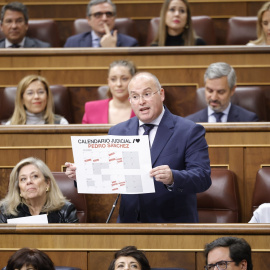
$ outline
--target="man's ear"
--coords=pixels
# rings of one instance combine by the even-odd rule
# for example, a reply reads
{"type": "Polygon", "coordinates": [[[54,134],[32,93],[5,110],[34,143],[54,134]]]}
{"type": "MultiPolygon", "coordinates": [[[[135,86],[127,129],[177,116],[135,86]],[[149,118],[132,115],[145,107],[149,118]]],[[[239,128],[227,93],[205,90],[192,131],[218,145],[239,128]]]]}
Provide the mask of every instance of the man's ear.
{"type": "Polygon", "coordinates": [[[234,86],[231,90],[230,94],[232,97],[235,92],[236,86],[234,86]]]}
{"type": "Polygon", "coordinates": [[[246,260],[242,260],[239,265],[240,265],[240,269],[243,270],[247,270],[247,261],[246,260]]]}

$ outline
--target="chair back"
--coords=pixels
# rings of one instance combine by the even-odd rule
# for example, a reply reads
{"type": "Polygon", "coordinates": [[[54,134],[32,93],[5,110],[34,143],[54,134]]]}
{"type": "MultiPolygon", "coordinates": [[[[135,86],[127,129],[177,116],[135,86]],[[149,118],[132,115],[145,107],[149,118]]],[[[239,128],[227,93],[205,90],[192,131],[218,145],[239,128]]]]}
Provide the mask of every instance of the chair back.
{"type": "Polygon", "coordinates": [[[246,45],[249,41],[258,39],[257,38],[257,34],[256,30],[257,18],[256,16],[249,16],[245,17],[231,17],[228,21],[226,44],[229,45],[246,45]]]}
{"type": "Polygon", "coordinates": [[[236,223],[240,221],[240,209],[239,196],[235,174],[231,171],[227,169],[219,168],[212,168],[211,173],[212,184],[209,189],[204,192],[197,194],[197,201],[199,220],[200,223],[236,223]]]}
{"type": "MultiPolygon", "coordinates": [[[[264,86],[237,86],[234,94],[231,99],[231,102],[234,104],[244,108],[255,113],[256,113],[259,118],[260,121],[268,121],[267,118],[266,100],[265,95],[265,90],[266,90],[264,86]]],[[[196,94],[196,104],[194,108],[195,110],[194,112],[198,111],[206,107],[207,105],[205,98],[205,87],[197,89],[196,94]]]]}
{"type": "MultiPolygon", "coordinates": [[[[59,47],[61,46],[57,23],[53,20],[49,19],[45,19],[41,20],[29,20],[28,23],[29,28],[26,34],[26,36],[33,38],[36,38],[42,41],[49,43],[53,47],[59,47]]],[[[5,38],[4,33],[3,33],[0,28],[0,39],[5,38]]]]}
{"type": "MultiPolygon", "coordinates": [[[[216,38],[213,21],[212,20],[209,16],[192,16],[192,24],[194,29],[196,33],[199,37],[203,38],[207,45],[216,45],[216,38]]],[[[155,17],[150,20],[148,27],[147,46],[150,46],[156,37],[158,33],[159,23],[160,23],[160,19],[159,17],[155,17]]]]}
{"type": "MultiPolygon", "coordinates": [[[[70,97],[67,88],[61,85],[52,85],[50,87],[53,97],[54,101],[55,113],[60,115],[64,117],[68,120],[69,124],[73,122],[73,117],[71,107],[70,97]]],[[[14,111],[16,94],[17,88],[15,87],[7,87],[3,89],[0,89],[0,122],[3,123],[7,121],[12,115],[14,111]]]]}
{"type": "Polygon", "coordinates": [[[254,212],[261,204],[266,203],[270,203],[270,195],[269,197],[270,191],[270,167],[264,167],[260,169],[259,169],[256,176],[256,180],[253,193],[252,206],[252,212],[254,212]]]}
{"type": "Polygon", "coordinates": [[[74,181],[68,178],[64,172],[52,172],[53,175],[59,187],[63,194],[70,202],[74,204],[76,209],[77,209],[77,214],[80,223],[86,223],[87,221],[87,205],[86,196],[87,195],[78,193],[77,189],[74,185],[74,181]]]}
{"type": "MultiPolygon", "coordinates": [[[[138,34],[135,23],[132,19],[128,18],[116,18],[115,21],[115,25],[114,29],[118,30],[118,32],[123,34],[131,36],[137,39],[138,41],[138,34]]],[[[81,19],[76,19],[73,24],[73,34],[78,34],[91,31],[92,30],[90,25],[88,23],[87,19],[79,18],[81,19]]]]}

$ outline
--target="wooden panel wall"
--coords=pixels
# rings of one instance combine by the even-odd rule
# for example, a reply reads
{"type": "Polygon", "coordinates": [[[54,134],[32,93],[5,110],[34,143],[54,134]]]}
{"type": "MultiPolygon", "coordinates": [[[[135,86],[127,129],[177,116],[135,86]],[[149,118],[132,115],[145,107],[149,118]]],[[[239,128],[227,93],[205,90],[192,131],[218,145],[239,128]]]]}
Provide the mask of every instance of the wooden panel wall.
{"type": "MultiPolygon", "coordinates": [[[[258,10],[265,1],[261,0],[241,1],[243,0],[213,0],[209,1],[203,0],[189,0],[192,16],[203,15],[208,15],[213,19],[217,38],[217,44],[220,45],[225,44],[225,42],[227,31],[227,20],[233,16],[256,16],[258,10]]],[[[38,19],[49,18],[53,19],[57,22],[61,39],[63,45],[67,38],[73,34],[73,21],[78,18],[84,18],[86,13],[86,8],[88,1],[64,0],[51,1],[43,0],[26,0],[22,2],[26,4],[29,10],[29,15],[31,19],[38,19]]],[[[162,0],[144,0],[140,1],[132,0],[116,0],[113,2],[117,5],[118,17],[129,17],[136,21],[137,30],[140,34],[139,42],[141,46],[145,46],[149,20],[154,17],[159,17],[161,6],[163,2],[162,0]]],[[[0,0],[0,8],[11,0],[0,0]]]]}
{"type": "Polygon", "coordinates": [[[172,267],[177,268],[182,267],[188,270],[202,270],[205,263],[203,253],[204,245],[222,236],[234,236],[246,239],[250,244],[252,248],[252,254],[254,269],[268,270],[270,261],[269,257],[270,251],[270,229],[269,225],[263,224],[258,225],[244,224],[220,224],[213,226],[209,224],[188,224],[184,225],[174,224],[110,224],[107,225],[103,224],[50,224],[46,226],[32,226],[22,225],[18,226],[0,225],[0,267],[5,266],[8,258],[15,250],[25,246],[37,248],[47,253],[58,266],[64,265],[68,266],[79,267],[83,270],[107,269],[109,264],[113,257],[114,252],[127,245],[135,245],[140,249],[144,250],[152,267],[172,267]]]}
{"type": "Polygon", "coordinates": [[[96,49],[92,48],[86,49],[58,49],[48,48],[41,51],[38,49],[18,49],[15,51],[11,49],[0,50],[0,87],[12,86],[17,85],[21,78],[29,74],[39,74],[45,76],[51,84],[61,84],[70,87],[92,87],[106,84],[108,66],[112,61],[122,59],[132,60],[137,66],[140,71],[148,71],[154,73],[159,79],[162,85],[173,86],[203,86],[203,76],[206,69],[211,63],[221,61],[229,63],[235,68],[239,85],[269,85],[269,81],[268,77],[270,64],[270,50],[269,46],[260,46],[252,48],[245,46],[206,46],[202,47],[184,47],[180,48],[172,47],[124,48],[114,48],[108,49],[102,48],[96,49]]]}
{"type": "MultiPolygon", "coordinates": [[[[251,217],[252,197],[257,171],[263,166],[270,166],[270,139],[269,135],[270,123],[225,123],[217,125],[205,123],[206,133],[206,139],[208,143],[210,159],[212,167],[224,167],[233,171],[236,175],[240,196],[241,210],[241,222],[248,222],[251,217]]],[[[36,156],[44,160],[52,171],[63,171],[65,162],[68,161],[73,161],[70,136],[75,135],[88,135],[97,136],[107,134],[110,125],[77,125],[61,126],[47,125],[45,126],[2,126],[0,130],[0,196],[4,196],[8,185],[8,176],[11,168],[23,158],[30,156],[36,156]]],[[[115,199],[116,195],[89,195],[87,197],[89,222],[94,223],[105,222],[115,199]]],[[[117,208],[112,218],[112,222],[116,222],[118,210],[117,208]]]]}

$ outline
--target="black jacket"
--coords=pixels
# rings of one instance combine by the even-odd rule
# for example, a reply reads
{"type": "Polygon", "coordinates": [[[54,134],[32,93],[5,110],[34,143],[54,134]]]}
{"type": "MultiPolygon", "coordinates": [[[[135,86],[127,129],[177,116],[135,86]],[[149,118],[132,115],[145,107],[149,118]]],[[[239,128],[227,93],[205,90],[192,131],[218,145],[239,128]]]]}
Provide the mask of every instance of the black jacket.
{"type": "MultiPolygon", "coordinates": [[[[48,213],[48,223],[78,223],[79,221],[77,215],[77,211],[72,203],[68,202],[66,202],[64,206],[59,210],[51,212],[48,213]]],[[[18,215],[17,216],[9,215],[4,215],[1,210],[0,217],[0,223],[7,223],[7,219],[11,219],[15,218],[31,216],[29,209],[25,204],[21,204],[17,207],[18,211],[18,215]]],[[[42,212],[39,214],[47,214],[42,212]]]]}

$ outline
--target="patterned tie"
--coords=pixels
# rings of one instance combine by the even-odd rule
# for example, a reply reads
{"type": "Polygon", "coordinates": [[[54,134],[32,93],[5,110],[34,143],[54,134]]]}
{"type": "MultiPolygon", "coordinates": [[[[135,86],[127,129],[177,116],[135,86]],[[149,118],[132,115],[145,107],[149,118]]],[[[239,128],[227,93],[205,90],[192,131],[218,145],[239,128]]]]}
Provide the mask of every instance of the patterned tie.
{"type": "Polygon", "coordinates": [[[216,122],[221,122],[221,119],[224,114],[223,112],[214,112],[213,114],[216,119],[216,122]]]}
{"type": "Polygon", "coordinates": [[[149,143],[150,149],[151,147],[151,145],[149,136],[150,132],[153,128],[155,125],[153,124],[143,124],[142,127],[143,127],[145,131],[144,131],[143,135],[148,135],[149,143]]]}

